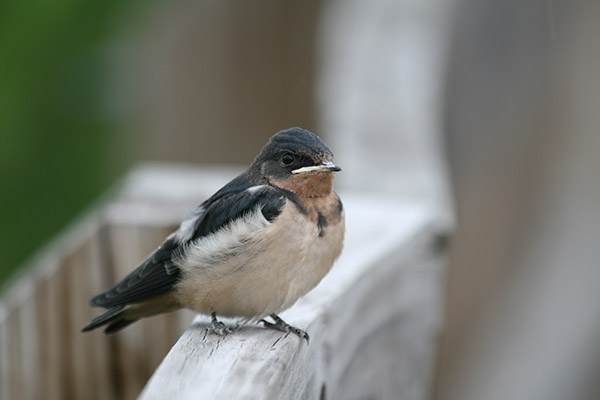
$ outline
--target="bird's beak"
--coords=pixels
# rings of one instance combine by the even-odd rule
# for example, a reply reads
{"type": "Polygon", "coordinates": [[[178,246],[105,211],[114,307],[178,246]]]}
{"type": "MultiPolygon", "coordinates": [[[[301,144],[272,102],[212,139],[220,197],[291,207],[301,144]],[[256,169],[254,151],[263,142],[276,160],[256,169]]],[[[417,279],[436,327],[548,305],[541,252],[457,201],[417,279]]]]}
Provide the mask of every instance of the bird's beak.
{"type": "Polygon", "coordinates": [[[341,167],[337,166],[337,165],[330,161],[324,161],[322,164],[313,166],[303,167],[292,171],[292,174],[297,174],[309,172],[314,171],[319,171],[336,172],[341,171],[341,167]]]}

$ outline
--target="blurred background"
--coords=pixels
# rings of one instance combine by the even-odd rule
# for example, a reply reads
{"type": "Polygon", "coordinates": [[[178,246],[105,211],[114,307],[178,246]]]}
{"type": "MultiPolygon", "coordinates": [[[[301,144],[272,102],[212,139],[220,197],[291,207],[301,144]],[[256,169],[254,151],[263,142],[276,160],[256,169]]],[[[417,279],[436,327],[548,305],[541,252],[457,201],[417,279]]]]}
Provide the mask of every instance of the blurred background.
{"type": "Polygon", "coordinates": [[[397,196],[418,196],[455,223],[447,281],[444,328],[433,392],[436,399],[600,399],[600,133],[600,2],[590,0],[559,2],[549,0],[417,1],[399,0],[183,1],[166,2],[100,1],[47,3],[7,1],[0,3],[0,283],[6,282],[32,255],[102,198],[134,166],[146,161],[247,165],[273,132],[295,125],[317,132],[329,143],[344,171],[338,182],[339,188],[397,196]]]}

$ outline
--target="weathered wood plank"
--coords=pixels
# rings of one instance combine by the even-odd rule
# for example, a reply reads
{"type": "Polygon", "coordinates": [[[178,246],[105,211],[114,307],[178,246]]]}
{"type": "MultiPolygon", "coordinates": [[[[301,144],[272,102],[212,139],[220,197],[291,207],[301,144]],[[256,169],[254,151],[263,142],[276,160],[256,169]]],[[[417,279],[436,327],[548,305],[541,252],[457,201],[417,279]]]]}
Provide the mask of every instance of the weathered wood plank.
{"type": "Polygon", "coordinates": [[[19,328],[20,342],[19,350],[21,359],[22,389],[21,395],[26,399],[43,397],[43,393],[39,390],[39,386],[30,383],[38,381],[42,373],[39,369],[39,344],[38,339],[39,325],[36,316],[36,311],[37,305],[35,301],[35,288],[33,282],[29,287],[24,289],[27,291],[21,304],[18,310],[14,310],[19,313],[20,324],[19,328]]]}
{"type": "Polygon", "coordinates": [[[205,333],[207,318],[200,317],[175,345],[148,383],[141,396],[144,400],[170,398],[186,399],[199,398],[223,399],[266,398],[317,398],[326,392],[328,398],[363,398],[376,395],[383,390],[388,398],[391,390],[402,390],[391,398],[426,399],[431,374],[433,355],[440,322],[442,263],[432,244],[440,229],[430,211],[412,202],[401,204],[345,195],[344,199],[348,216],[346,248],[338,263],[320,285],[281,316],[290,323],[306,329],[311,336],[310,346],[294,336],[253,326],[245,326],[223,338],[205,333]],[[380,388],[360,378],[366,368],[387,387],[380,388]],[[373,365],[364,365],[365,360],[377,360],[373,365]],[[398,371],[386,371],[387,367],[400,367],[398,371]],[[401,374],[414,380],[412,386],[401,374]],[[355,382],[367,385],[361,388],[355,382]]]}
{"type": "Polygon", "coordinates": [[[3,290],[0,306],[4,315],[0,317],[0,331],[5,332],[2,336],[2,346],[8,349],[0,354],[0,361],[2,381],[0,394],[2,399],[26,398],[58,398],[73,397],[72,390],[76,370],[70,360],[75,349],[71,347],[72,341],[78,330],[73,331],[70,323],[72,316],[71,288],[68,282],[69,274],[63,261],[86,240],[94,236],[94,230],[99,222],[97,215],[91,214],[80,221],[57,239],[53,240],[45,249],[35,256],[28,268],[24,268],[3,290]]]}
{"type": "Polygon", "coordinates": [[[21,344],[20,337],[20,319],[19,321],[20,313],[16,310],[11,310],[6,320],[8,341],[9,344],[7,354],[9,360],[8,369],[6,376],[8,377],[7,386],[7,399],[13,398],[20,395],[23,391],[24,377],[22,374],[22,359],[20,358],[19,349],[21,344]]]}
{"type": "Polygon", "coordinates": [[[10,382],[9,372],[10,366],[10,360],[8,356],[9,348],[9,338],[8,313],[6,307],[0,304],[0,399],[5,399],[9,398],[10,382]]]}
{"type": "MultiPolygon", "coordinates": [[[[143,354],[146,350],[141,339],[144,335],[145,324],[141,321],[120,332],[110,339],[115,340],[115,362],[113,366],[118,397],[126,400],[135,398],[147,379],[147,373],[143,361],[143,354]]],[[[139,227],[131,225],[113,225],[109,229],[111,261],[113,279],[111,284],[123,278],[143,260],[144,256],[140,251],[139,240],[139,227]]]]}
{"type": "Polygon", "coordinates": [[[46,353],[47,361],[47,369],[43,370],[46,376],[45,399],[56,400],[72,397],[71,388],[69,379],[71,366],[68,362],[71,349],[69,340],[74,332],[68,331],[68,318],[69,306],[66,281],[66,270],[57,267],[55,274],[43,282],[44,289],[40,301],[40,313],[45,314],[43,333],[40,337],[44,339],[40,344],[40,348],[46,353]]]}
{"type": "Polygon", "coordinates": [[[100,275],[105,267],[102,252],[106,250],[102,244],[102,227],[98,228],[94,235],[72,254],[67,257],[64,267],[68,272],[67,278],[70,295],[70,312],[71,316],[69,330],[74,333],[71,339],[71,359],[73,375],[72,380],[74,398],[83,399],[114,399],[116,395],[113,383],[111,359],[111,342],[100,332],[94,332],[84,335],[78,331],[98,312],[88,306],[90,293],[96,293],[106,287],[106,278],[100,275]]]}

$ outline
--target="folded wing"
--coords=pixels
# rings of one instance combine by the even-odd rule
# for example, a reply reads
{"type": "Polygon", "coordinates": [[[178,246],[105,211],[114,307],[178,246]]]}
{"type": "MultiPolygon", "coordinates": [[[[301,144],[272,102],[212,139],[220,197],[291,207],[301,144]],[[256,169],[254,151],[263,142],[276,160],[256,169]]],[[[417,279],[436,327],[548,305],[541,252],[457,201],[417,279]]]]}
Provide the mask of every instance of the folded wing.
{"type": "Polygon", "coordinates": [[[107,291],[96,296],[90,301],[90,305],[107,308],[122,307],[126,305],[141,302],[169,292],[181,277],[181,272],[173,257],[186,249],[186,244],[199,238],[215,233],[233,221],[259,208],[266,219],[271,222],[280,214],[286,200],[291,194],[276,189],[267,185],[254,186],[249,183],[246,175],[242,174],[220,190],[196,209],[190,215],[181,225],[178,231],[172,235],[147,259],[136,269],[107,291]]]}

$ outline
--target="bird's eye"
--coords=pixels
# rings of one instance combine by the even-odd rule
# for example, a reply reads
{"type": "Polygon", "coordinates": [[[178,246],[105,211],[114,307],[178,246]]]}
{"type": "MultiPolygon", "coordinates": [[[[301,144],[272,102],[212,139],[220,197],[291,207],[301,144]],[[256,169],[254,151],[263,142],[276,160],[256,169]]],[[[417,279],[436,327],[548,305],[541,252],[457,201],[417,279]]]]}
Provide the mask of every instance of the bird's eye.
{"type": "Polygon", "coordinates": [[[289,153],[284,153],[281,157],[281,162],[285,165],[291,165],[295,160],[295,158],[293,154],[289,153]]]}

